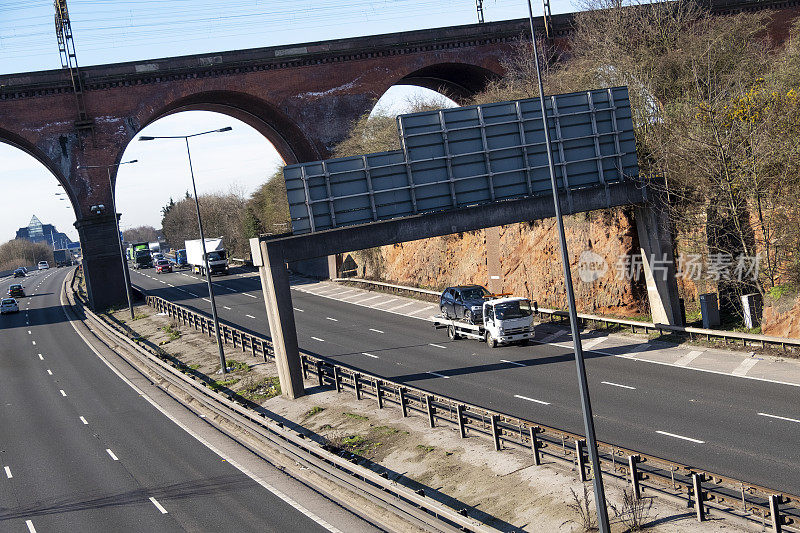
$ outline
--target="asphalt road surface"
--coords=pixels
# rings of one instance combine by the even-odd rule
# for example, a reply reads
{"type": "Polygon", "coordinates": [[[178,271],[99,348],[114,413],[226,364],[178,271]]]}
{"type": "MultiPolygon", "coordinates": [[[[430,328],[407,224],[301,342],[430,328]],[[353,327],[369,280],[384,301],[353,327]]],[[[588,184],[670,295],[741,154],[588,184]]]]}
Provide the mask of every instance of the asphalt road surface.
{"type": "MultiPolygon", "coordinates": [[[[588,350],[586,363],[598,439],[631,449],[793,494],[800,494],[800,387],[613,357],[588,350]]],[[[444,333],[415,318],[375,310],[302,292],[295,286],[292,294],[300,350],[330,358],[378,376],[578,434],[583,433],[574,357],[571,348],[546,343],[493,349],[474,340],[449,341],[444,333]]],[[[269,334],[259,278],[251,273],[213,277],[219,316],[224,321],[255,333],[269,334]]],[[[210,315],[210,308],[205,280],[182,272],[157,275],[154,270],[133,271],[132,282],[142,290],[210,315]]]]}
{"type": "Polygon", "coordinates": [[[49,269],[19,280],[7,279],[0,281],[0,290],[4,295],[10,283],[22,282],[29,296],[20,300],[20,313],[0,316],[0,524],[0,531],[33,532],[100,532],[243,531],[308,532],[333,530],[313,513],[297,509],[231,465],[172,422],[122,380],[88,348],[67,320],[58,295],[68,269],[49,269]]]}

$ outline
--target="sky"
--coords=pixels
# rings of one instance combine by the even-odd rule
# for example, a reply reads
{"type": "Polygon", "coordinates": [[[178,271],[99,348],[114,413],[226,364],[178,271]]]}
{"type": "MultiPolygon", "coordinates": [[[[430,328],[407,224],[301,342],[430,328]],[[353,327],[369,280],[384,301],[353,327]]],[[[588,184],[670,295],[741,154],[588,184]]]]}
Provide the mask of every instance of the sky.
{"type": "MultiPolygon", "coordinates": [[[[84,66],[219,51],[278,45],[473,23],[478,22],[474,0],[157,0],[67,0],[79,65],[84,66]]],[[[180,113],[158,120],[139,132],[145,135],[183,135],[231,125],[231,132],[207,135],[190,141],[198,193],[237,191],[248,196],[270,177],[283,162],[270,143],[243,122],[215,113],[194,111],[180,113]]],[[[143,225],[160,226],[160,210],[171,198],[180,199],[191,186],[184,143],[178,139],[143,142],[132,141],[125,150],[123,161],[135,159],[139,162],[121,167],[117,178],[117,208],[122,229],[143,225]]],[[[0,210],[0,243],[13,238],[18,228],[27,225],[33,213],[77,241],[74,213],[53,176],[32,157],[0,141],[0,179],[6,200],[0,210]]],[[[0,0],[0,74],[61,68],[53,21],[53,0],[0,0]]],[[[487,22],[528,16],[526,0],[484,0],[484,17],[487,22]]],[[[378,106],[401,114],[409,97],[428,91],[420,88],[395,86],[378,101],[378,106]]],[[[553,14],[579,9],[568,0],[551,0],[553,14]]],[[[534,14],[541,16],[542,4],[534,0],[534,14]]]]}

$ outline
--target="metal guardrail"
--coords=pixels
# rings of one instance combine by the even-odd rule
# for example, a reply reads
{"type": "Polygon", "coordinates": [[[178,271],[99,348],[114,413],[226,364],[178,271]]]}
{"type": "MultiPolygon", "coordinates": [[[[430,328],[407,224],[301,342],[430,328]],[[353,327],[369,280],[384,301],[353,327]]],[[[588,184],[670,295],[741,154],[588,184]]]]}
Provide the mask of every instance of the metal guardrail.
{"type": "MultiPolygon", "coordinates": [[[[709,341],[713,339],[722,339],[726,346],[731,341],[735,344],[741,342],[742,346],[780,347],[783,351],[800,351],[800,339],[796,339],[758,334],[753,334],[691,327],[677,326],[625,319],[621,319],[589,314],[578,313],[578,317],[582,323],[601,324],[607,328],[613,325],[629,327],[633,333],[640,332],[648,333],[655,332],[662,335],[666,332],[678,334],[687,337],[691,340],[702,339],[709,341]]],[[[397,285],[360,278],[335,278],[331,281],[361,283],[361,284],[438,296],[441,292],[401,285],[397,285]]],[[[538,311],[541,316],[547,315],[553,321],[565,322],[569,320],[568,312],[564,311],[539,307],[538,311]]]]}
{"type": "MultiPolygon", "coordinates": [[[[535,465],[541,465],[543,456],[571,465],[581,482],[590,478],[590,471],[583,436],[394,382],[315,355],[301,352],[301,361],[304,378],[315,377],[320,387],[329,386],[340,392],[346,389],[353,391],[357,399],[372,398],[381,409],[391,405],[399,407],[404,418],[414,411],[426,417],[431,428],[444,423],[458,426],[462,439],[472,435],[492,439],[496,451],[509,447],[531,450],[535,465]]],[[[677,498],[693,507],[699,521],[705,520],[708,508],[760,524],[771,522],[775,531],[800,531],[800,497],[654,456],[649,455],[601,441],[598,445],[601,463],[605,473],[627,481],[638,497],[645,488],[664,496],[677,498]],[[701,505],[697,505],[696,494],[700,494],[701,505]]],[[[186,325],[191,326],[213,337],[213,322],[210,318],[156,296],[145,295],[147,304],[186,325]]],[[[220,337],[245,351],[269,360],[274,358],[271,340],[224,325],[220,337]]]]}

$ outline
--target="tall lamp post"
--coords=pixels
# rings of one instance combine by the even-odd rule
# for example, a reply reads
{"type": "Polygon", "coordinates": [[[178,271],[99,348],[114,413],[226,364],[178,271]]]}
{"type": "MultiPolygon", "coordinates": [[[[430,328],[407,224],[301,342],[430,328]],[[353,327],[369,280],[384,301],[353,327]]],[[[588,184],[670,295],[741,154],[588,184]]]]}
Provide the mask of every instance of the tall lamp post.
{"type": "Polygon", "coordinates": [[[221,373],[227,373],[227,368],[222,341],[221,342],[219,323],[211,278],[211,272],[209,266],[204,234],[194,176],[188,139],[191,138],[212,133],[232,131],[232,127],[228,126],[223,128],[182,136],[140,136],[138,141],[147,141],[159,139],[184,139],[186,146],[189,165],[193,188],[199,230],[203,253],[208,290],[210,299],[216,339],[218,347],[221,367],[221,373]]]}
{"type": "Polygon", "coordinates": [[[602,533],[610,533],[610,527],[599,459],[591,406],[577,315],[564,227],[552,154],[543,85],[541,76],[531,0],[527,0],[529,11],[529,18],[534,58],[536,69],[541,110],[550,177],[555,209],[569,311],[571,334],[572,334],[582,408],[588,451],[592,467],[594,495],[599,529],[602,533]]]}
{"type": "Polygon", "coordinates": [[[135,318],[132,299],[130,279],[127,262],[124,251],[117,213],[115,199],[116,195],[111,175],[111,169],[116,168],[122,165],[135,163],[139,160],[135,160],[126,161],[111,165],[87,165],[79,168],[93,169],[104,168],[107,170],[108,180],[111,193],[112,206],[112,210],[114,217],[118,243],[122,265],[126,293],[131,320],[135,318]]]}

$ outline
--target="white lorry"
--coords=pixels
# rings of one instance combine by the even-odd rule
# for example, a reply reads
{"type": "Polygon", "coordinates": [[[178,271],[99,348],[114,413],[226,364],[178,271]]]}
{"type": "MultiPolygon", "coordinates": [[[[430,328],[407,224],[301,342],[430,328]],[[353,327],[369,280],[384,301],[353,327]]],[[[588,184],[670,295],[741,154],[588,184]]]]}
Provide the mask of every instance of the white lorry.
{"type": "Polygon", "coordinates": [[[508,344],[516,342],[526,344],[529,340],[534,338],[533,310],[530,300],[520,297],[502,297],[487,299],[483,304],[482,324],[473,324],[462,319],[451,319],[443,315],[437,315],[432,318],[435,329],[446,328],[449,339],[454,340],[462,337],[486,341],[489,346],[493,348],[500,344],[508,344]]]}
{"type": "MultiPolygon", "coordinates": [[[[218,238],[206,238],[205,242],[209,268],[211,274],[228,274],[229,267],[228,262],[227,253],[223,246],[222,237],[218,238]]],[[[193,273],[205,275],[205,263],[203,255],[202,243],[200,239],[185,241],[186,257],[187,263],[191,268],[193,273]]]]}

